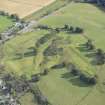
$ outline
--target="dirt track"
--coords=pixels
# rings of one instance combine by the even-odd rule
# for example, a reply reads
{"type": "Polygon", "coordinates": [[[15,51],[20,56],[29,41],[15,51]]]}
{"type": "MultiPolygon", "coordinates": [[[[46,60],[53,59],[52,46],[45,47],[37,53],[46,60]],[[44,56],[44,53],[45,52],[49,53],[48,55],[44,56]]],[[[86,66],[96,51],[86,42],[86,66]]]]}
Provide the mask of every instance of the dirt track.
{"type": "Polygon", "coordinates": [[[0,0],[0,10],[6,11],[10,13],[15,13],[19,15],[21,17],[19,18],[23,18],[28,15],[31,14],[36,11],[53,2],[54,1],[56,0],[0,0]]]}

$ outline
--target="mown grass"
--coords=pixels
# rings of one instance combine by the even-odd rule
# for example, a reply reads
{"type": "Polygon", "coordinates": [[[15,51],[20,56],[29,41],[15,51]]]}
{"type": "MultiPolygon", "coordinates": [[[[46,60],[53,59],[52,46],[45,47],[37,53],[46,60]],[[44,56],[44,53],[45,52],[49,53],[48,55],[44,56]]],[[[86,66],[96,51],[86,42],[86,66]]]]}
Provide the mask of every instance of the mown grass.
{"type": "Polygon", "coordinates": [[[13,24],[12,20],[8,18],[5,16],[0,16],[0,32],[2,32],[6,29],[13,24]]]}

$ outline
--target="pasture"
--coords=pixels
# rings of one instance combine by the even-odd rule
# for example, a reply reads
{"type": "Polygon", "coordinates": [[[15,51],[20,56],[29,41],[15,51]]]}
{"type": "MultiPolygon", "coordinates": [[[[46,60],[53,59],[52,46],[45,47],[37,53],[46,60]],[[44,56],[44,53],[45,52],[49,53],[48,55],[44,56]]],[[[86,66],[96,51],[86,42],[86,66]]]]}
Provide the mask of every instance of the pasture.
{"type": "Polygon", "coordinates": [[[43,7],[48,5],[54,1],[55,0],[29,0],[31,1],[27,0],[1,0],[0,3],[0,10],[5,11],[11,14],[15,14],[19,15],[20,18],[24,18],[24,17],[33,13],[40,9],[44,8],[43,7]]]}
{"type": "Polygon", "coordinates": [[[104,17],[105,19],[105,15],[103,12],[93,5],[89,4],[77,3],[70,3],[70,4],[62,9],[59,10],[47,17],[40,20],[40,23],[46,25],[53,27],[53,28],[58,27],[62,27],[66,24],[68,24],[74,26],[82,27],[84,29],[84,33],[82,34],[70,34],[63,32],[61,32],[55,36],[55,35],[45,43],[40,46],[37,49],[37,56],[32,50],[36,48],[35,43],[43,36],[44,36],[49,33],[48,31],[44,30],[38,30],[34,32],[27,33],[20,36],[18,36],[4,44],[4,52],[5,56],[3,60],[4,65],[5,64],[7,72],[13,72],[18,75],[26,74],[29,78],[33,74],[41,72],[41,69],[47,68],[50,68],[49,72],[47,76],[43,76],[39,82],[38,81],[38,85],[43,94],[45,95],[52,104],[53,105],[104,105],[105,103],[105,85],[102,84],[105,80],[105,65],[99,66],[92,65],[91,60],[92,58],[85,55],[90,54],[90,52],[86,52],[79,49],[80,45],[85,43],[87,40],[84,36],[84,35],[93,40],[94,43],[97,48],[102,48],[105,52],[105,34],[105,22],[104,17]],[[90,86],[80,81],[78,76],[73,76],[66,68],[60,69],[51,69],[50,67],[51,67],[56,64],[58,64],[64,59],[67,61],[71,61],[71,60],[79,67],[87,72],[92,75],[97,74],[98,76],[98,83],[94,86],[90,86]],[[65,51],[62,56],[56,55],[58,56],[49,57],[46,60],[43,54],[43,51],[50,45],[52,40],[57,37],[57,39],[59,35],[62,39],[61,43],[57,45],[62,47],[66,50],[65,51]],[[46,65],[40,65],[44,60],[46,65]],[[18,54],[21,54],[21,58],[17,58],[18,54]],[[26,55],[27,51],[28,52],[32,53],[31,54],[26,55]],[[71,43],[66,43],[70,40],[71,43]]]}

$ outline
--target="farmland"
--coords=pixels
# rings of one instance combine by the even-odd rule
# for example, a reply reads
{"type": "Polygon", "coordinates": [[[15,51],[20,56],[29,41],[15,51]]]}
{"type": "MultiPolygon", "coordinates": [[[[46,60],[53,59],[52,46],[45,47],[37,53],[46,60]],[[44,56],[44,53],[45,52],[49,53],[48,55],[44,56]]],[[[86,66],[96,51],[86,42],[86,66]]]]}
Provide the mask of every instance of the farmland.
{"type": "MultiPolygon", "coordinates": [[[[97,7],[91,4],[79,3],[75,3],[73,2],[64,7],[48,16],[39,20],[40,25],[46,25],[52,28],[61,28],[65,26],[65,24],[75,27],[80,27],[85,31],[82,33],[68,33],[64,31],[60,31],[59,33],[55,33],[51,31],[44,29],[36,29],[35,31],[22,34],[12,39],[4,44],[4,55],[5,55],[2,62],[5,66],[6,72],[12,72],[17,75],[20,76],[24,74],[30,79],[31,75],[43,72],[43,70],[47,68],[49,72],[47,76],[42,76],[40,80],[37,84],[42,92],[52,104],[53,105],[104,105],[105,103],[105,85],[102,83],[105,82],[105,64],[101,65],[96,65],[92,64],[92,58],[93,60],[92,53],[96,52],[94,51],[85,51],[81,45],[82,45],[87,42],[87,38],[92,40],[96,48],[101,48],[104,52],[105,50],[105,22],[104,17],[105,19],[105,13],[102,11],[97,7]],[[79,74],[74,76],[67,68],[67,67],[58,68],[54,68],[54,66],[63,62],[68,62],[66,63],[71,62],[76,65],[77,68],[79,68],[80,72],[86,73],[90,76],[94,76],[97,75],[98,77],[98,81],[96,85],[89,85],[80,80],[79,74]],[[45,53],[46,49],[48,50],[49,47],[54,47],[53,48],[54,51],[56,48],[63,48],[63,53],[60,49],[61,52],[57,54],[53,53],[49,56],[49,52],[45,53]]],[[[33,98],[31,94],[29,92],[27,96],[26,94],[21,100],[23,102],[22,105],[26,105],[26,104],[23,100],[28,100],[30,104],[32,100],[28,97],[28,96],[33,98]]],[[[50,49],[51,52],[51,48],[50,49]]]]}
{"type": "Polygon", "coordinates": [[[26,0],[1,0],[0,6],[0,10],[2,10],[10,13],[11,14],[18,14],[20,18],[24,18],[24,17],[33,13],[47,5],[53,2],[55,0],[42,0],[44,1],[40,0],[33,0],[35,1],[31,0],[30,1],[26,0]]]}

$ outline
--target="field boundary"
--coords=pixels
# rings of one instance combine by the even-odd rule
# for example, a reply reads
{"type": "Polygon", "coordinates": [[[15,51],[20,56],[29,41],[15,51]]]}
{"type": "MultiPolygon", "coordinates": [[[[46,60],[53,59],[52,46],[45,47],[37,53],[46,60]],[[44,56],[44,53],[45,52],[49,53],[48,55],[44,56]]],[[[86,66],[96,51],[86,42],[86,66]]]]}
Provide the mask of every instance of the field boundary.
{"type": "Polygon", "coordinates": [[[62,1],[58,0],[56,0],[50,4],[35,12],[30,15],[29,15],[23,18],[28,21],[29,20],[40,20],[40,19],[53,13],[53,12],[58,10],[62,8],[63,7],[64,7],[69,4],[72,0],[63,0],[65,1],[61,0],[62,1]]]}

